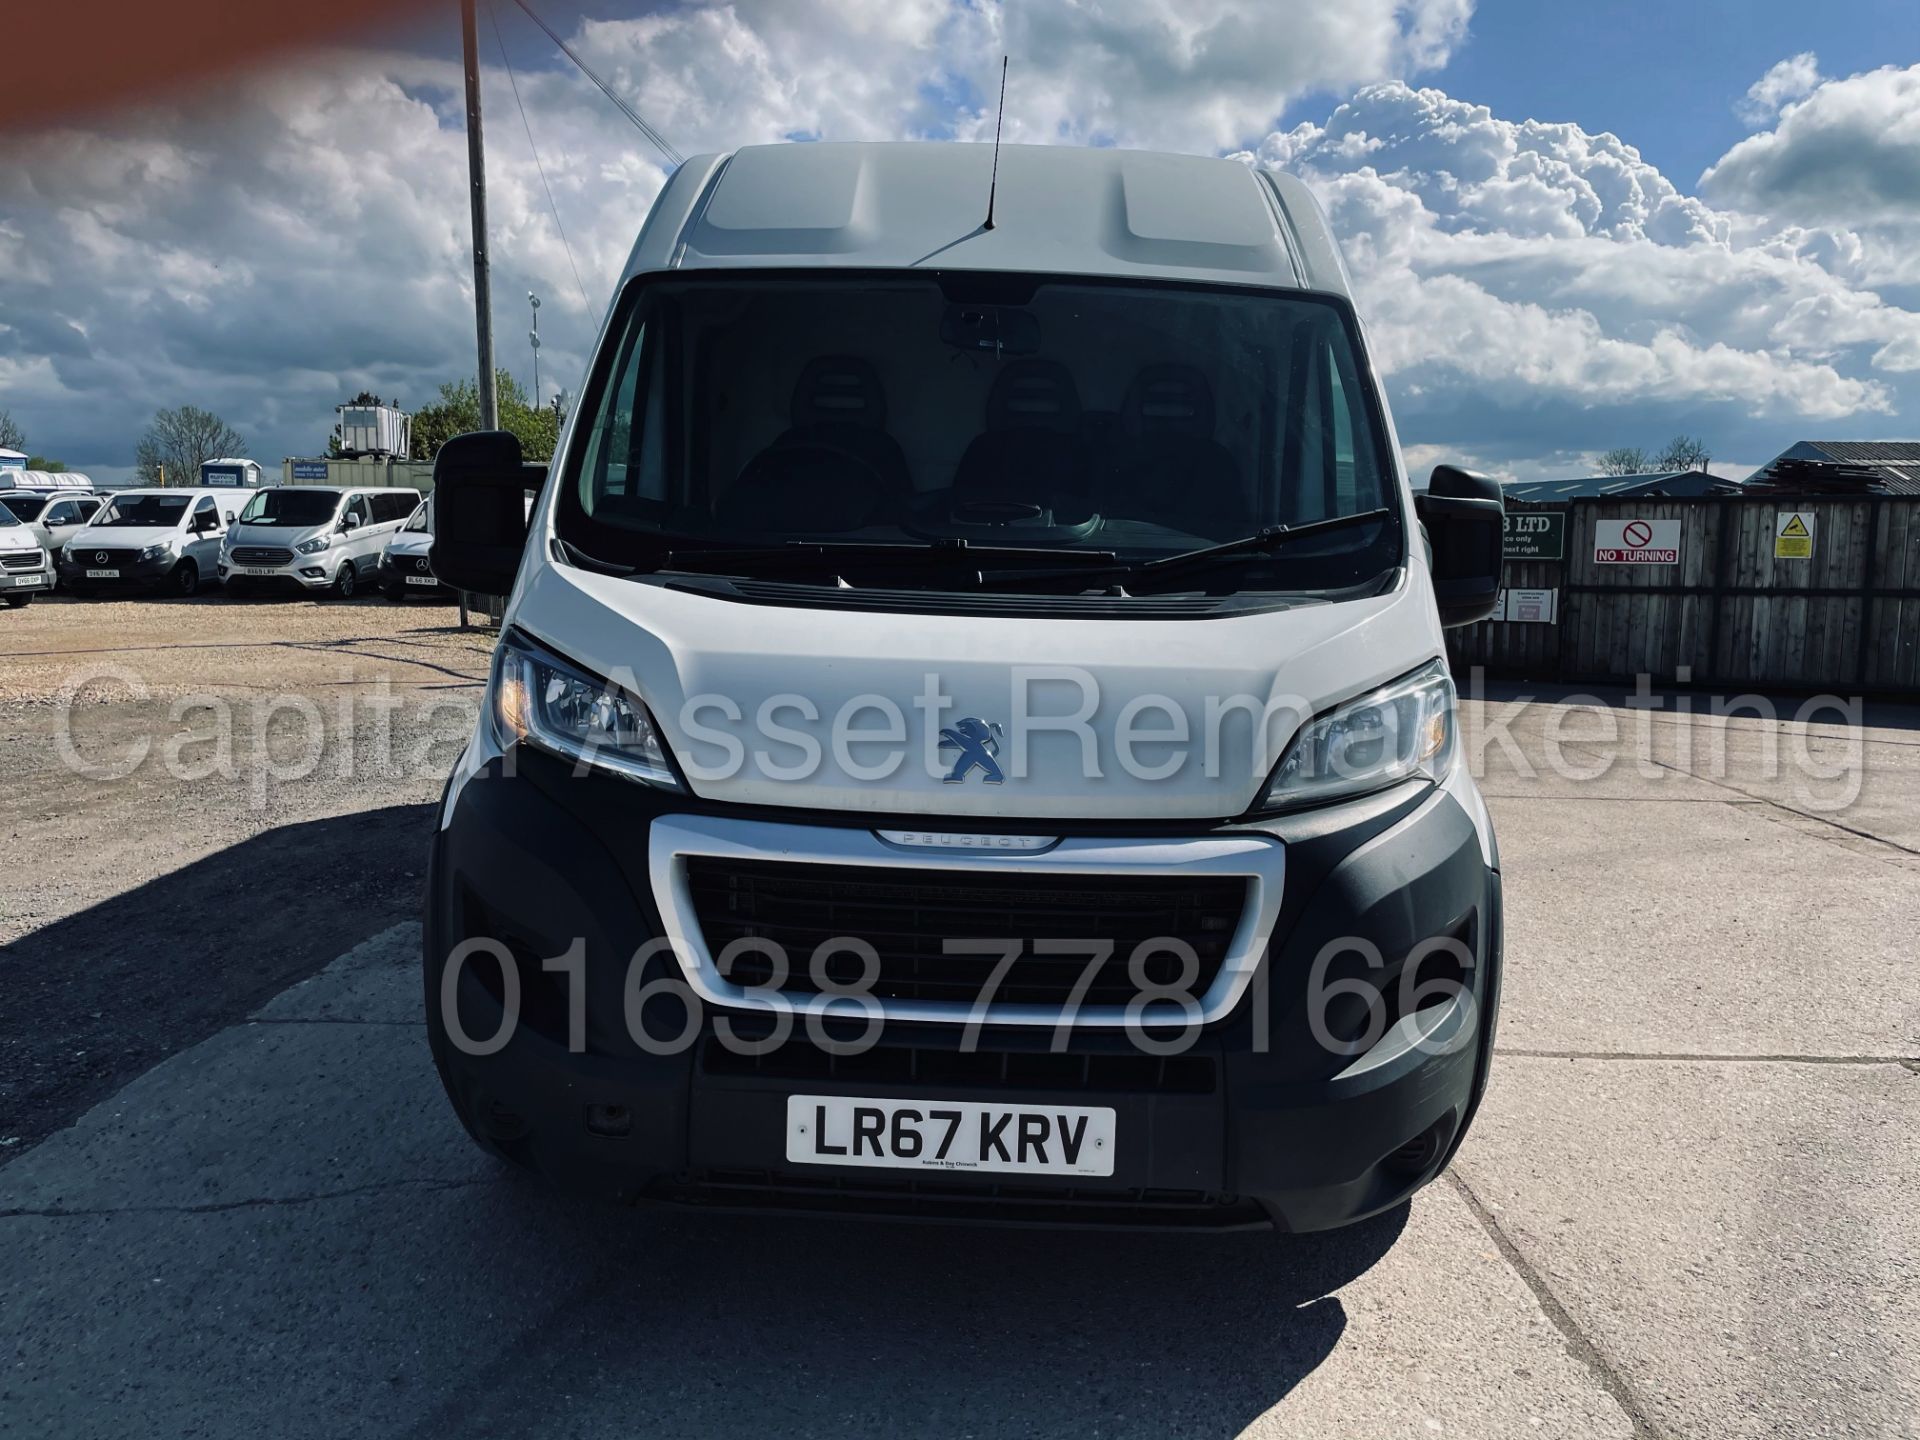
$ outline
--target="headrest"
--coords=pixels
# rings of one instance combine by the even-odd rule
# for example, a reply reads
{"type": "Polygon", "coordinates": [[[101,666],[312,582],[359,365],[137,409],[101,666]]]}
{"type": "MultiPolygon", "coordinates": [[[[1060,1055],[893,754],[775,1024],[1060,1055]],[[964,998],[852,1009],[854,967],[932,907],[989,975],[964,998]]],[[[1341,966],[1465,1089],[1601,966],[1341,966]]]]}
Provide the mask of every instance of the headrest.
{"type": "Polygon", "coordinates": [[[864,359],[848,356],[819,356],[805,363],[792,395],[791,423],[796,427],[827,422],[848,423],[876,429],[886,427],[886,399],[874,367],[864,359]]]}
{"type": "Polygon", "coordinates": [[[1071,373],[1059,362],[1028,357],[1009,363],[996,378],[988,399],[986,420],[988,431],[1025,428],[1067,431],[1077,430],[1080,416],[1080,402],[1071,373]]]}
{"type": "Polygon", "coordinates": [[[1146,365],[1137,373],[1127,391],[1125,405],[1129,426],[1135,433],[1192,435],[1212,438],[1215,422],[1213,396],[1204,375],[1195,367],[1176,364],[1146,365]]]}

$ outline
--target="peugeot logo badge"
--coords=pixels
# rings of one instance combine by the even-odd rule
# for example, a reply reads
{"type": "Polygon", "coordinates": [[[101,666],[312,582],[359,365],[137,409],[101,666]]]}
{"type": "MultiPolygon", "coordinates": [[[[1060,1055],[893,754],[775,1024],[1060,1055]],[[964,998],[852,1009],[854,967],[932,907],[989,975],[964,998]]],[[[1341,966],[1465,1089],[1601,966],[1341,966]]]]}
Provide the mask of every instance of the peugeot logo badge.
{"type": "Polygon", "coordinates": [[[939,745],[942,750],[956,749],[960,752],[950,773],[944,777],[944,784],[962,783],[975,769],[980,771],[985,784],[1002,784],[1005,776],[996,760],[1002,728],[998,723],[989,723],[975,717],[963,717],[941,731],[939,745]]]}

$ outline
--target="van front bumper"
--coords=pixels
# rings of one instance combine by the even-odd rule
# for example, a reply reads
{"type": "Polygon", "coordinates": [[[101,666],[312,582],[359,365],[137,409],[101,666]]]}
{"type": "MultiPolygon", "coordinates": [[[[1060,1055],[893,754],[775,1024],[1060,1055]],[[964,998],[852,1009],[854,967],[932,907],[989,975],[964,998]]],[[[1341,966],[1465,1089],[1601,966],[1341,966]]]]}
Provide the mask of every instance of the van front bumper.
{"type": "MultiPolygon", "coordinates": [[[[1176,1055],[1147,1054],[1122,1030],[1071,1027],[1058,1054],[1052,1027],[983,1026],[970,1053],[958,1024],[889,1022],[864,1054],[828,1056],[796,1024],[793,1038],[764,1056],[745,1055],[721,1036],[763,1036],[765,1016],[684,998],[678,962],[660,946],[628,981],[634,954],[665,931],[648,872],[648,835],[656,817],[740,813],[598,775],[574,778],[561,763],[521,750],[507,776],[496,763],[464,785],[431,849],[425,937],[425,998],[433,1056],[457,1113],[479,1143],[578,1189],[709,1206],[1023,1223],[1313,1230],[1347,1224],[1396,1205],[1439,1173],[1466,1130],[1485,1084],[1500,991],[1500,889],[1469,816],[1444,790],[1415,787],[1284,820],[1155,834],[1270,835],[1286,848],[1283,893],[1262,971],[1232,1010],[1176,1055]],[[788,1163],[786,1098],[792,1094],[1111,1108],[1116,1112],[1114,1174],[1097,1179],[978,1175],[788,1163]],[[1309,1003],[1317,959],[1335,942],[1361,941],[1382,959],[1376,967],[1348,946],[1321,964],[1320,988],[1368,975],[1392,995],[1403,961],[1423,940],[1450,935],[1466,960],[1452,999],[1383,1018],[1384,1033],[1358,1053],[1332,1052],[1323,1039],[1338,1017],[1309,1003]],[[461,1034],[487,1048],[502,1029],[506,984],[492,959],[468,959],[446,985],[447,957],[466,940],[504,944],[519,992],[518,1020],[489,1054],[454,1043],[442,995],[461,1034]],[[564,955],[578,955],[585,1007],[572,1010],[564,955]],[[637,1044],[628,1001],[654,1044],[637,1044]]],[[[770,819],[820,825],[822,816],[791,812],[770,819]]]]}
{"type": "Polygon", "coordinates": [[[296,563],[281,567],[237,566],[224,559],[217,564],[219,579],[228,585],[288,593],[313,590],[327,590],[334,582],[334,574],[319,556],[302,558],[296,563]]]}

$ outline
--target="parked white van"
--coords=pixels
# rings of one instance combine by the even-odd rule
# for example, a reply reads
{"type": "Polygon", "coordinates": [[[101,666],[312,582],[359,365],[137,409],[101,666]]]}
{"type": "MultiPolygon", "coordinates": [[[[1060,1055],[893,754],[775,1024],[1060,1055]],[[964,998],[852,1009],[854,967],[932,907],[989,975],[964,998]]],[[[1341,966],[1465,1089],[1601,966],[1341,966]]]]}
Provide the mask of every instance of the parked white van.
{"type": "Polygon", "coordinates": [[[420,503],[419,492],[405,488],[345,488],[289,485],[254,490],[221,552],[219,566],[230,595],[238,596],[260,590],[327,592],[347,599],[373,579],[383,547],[420,503]]]}
{"type": "Polygon", "coordinates": [[[420,503],[403,527],[392,535],[380,557],[377,578],[381,591],[390,601],[399,602],[411,597],[424,597],[445,601],[456,597],[434,574],[429,560],[434,538],[431,528],[433,508],[430,496],[420,503]]]}
{"type": "Polygon", "coordinates": [[[54,579],[52,562],[36,531],[17,517],[9,507],[0,504],[0,598],[10,608],[24,608],[38,594],[52,587],[54,579]]]}
{"type": "Polygon", "coordinates": [[[1443,465],[1414,496],[1327,222],[1300,182],[1233,161],[1104,150],[1008,147],[997,164],[986,146],[804,144],[690,159],[669,180],[640,233],[552,467],[527,466],[511,434],[465,435],[437,455],[435,572],[462,589],[509,596],[481,720],[447,785],[432,852],[424,956],[430,1043],[455,1111],[483,1147],[573,1183],[620,1194],[724,1207],[1144,1226],[1325,1228],[1393,1207],[1440,1172],[1469,1126],[1488,1075],[1502,955],[1495,838],[1460,745],[1442,629],[1490,614],[1500,573],[1502,503],[1495,483],[1443,465]]]}
{"type": "Polygon", "coordinates": [[[45,491],[0,491],[0,504],[16,518],[33,529],[40,543],[56,560],[68,539],[89,520],[107,498],[89,488],[45,491]]]}
{"type": "Polygon", "coordinates": [[[81,597],[103,592],[155,591],[185,598],[215,579],[220,546],[233,517],[234,505],[222,502],[221,491],[184,488],[157,488],[108,492],[89,520],[68,535],[57,560],[61,587],[81,597]]]}

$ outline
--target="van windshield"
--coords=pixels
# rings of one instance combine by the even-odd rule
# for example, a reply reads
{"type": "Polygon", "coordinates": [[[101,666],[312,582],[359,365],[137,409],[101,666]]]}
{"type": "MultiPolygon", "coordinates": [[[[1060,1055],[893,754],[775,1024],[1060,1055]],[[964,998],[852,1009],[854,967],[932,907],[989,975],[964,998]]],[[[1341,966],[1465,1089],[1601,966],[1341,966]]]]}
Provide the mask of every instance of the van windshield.
{"type": "Polygon", "coordinates": [[[187,511],[191,497],[184,495],[141,494],[117,496],[108,501],[90,523],[96,527],[157,528],[171,528],[179,524],[187,511]]]}
{"type": "MultiPolygon", "coordinates": [[[[880,546],[897,569],[907,546],[1041,551],[1018,562],[1044,568],[1048,553],[1096,551],[1123,566],[1227,542],[1270,528],[1368,514],[1370,520],[1303,537],[1281,555],[1248,550],[1228,564],[1180,568],[1184,588],[1319,590],[1368,582],[1402,559],[1403,539],[1385,437],[1348,311],[1336,301],[1264,290],[985,275],[815,275],[797,278],[690,277],[636,284],[591,379],[558,499],[559,535],[586,559],[647,569],[674,568],[690,553],[743,547],[735,573],[752,573],[796,542],[832,546],[850,583],[862,584],[859,546],[880,546]]],[[[921,585],[940,585],[951,567],[920,564],[921,585]]]]}
{"type": "Polygon", "coordinates": [[[242,512],[239,520],[244,524],[301,528],[325,524],[331,519],[339,504],[342,492],[337,490],[289,487],[257,491],[242,512]]]}
{"type": "Polygon", "coordinates": [[[0,495],[0,526],[35,520],[47,503],[46,497],[26,495],[0,495]]]}

